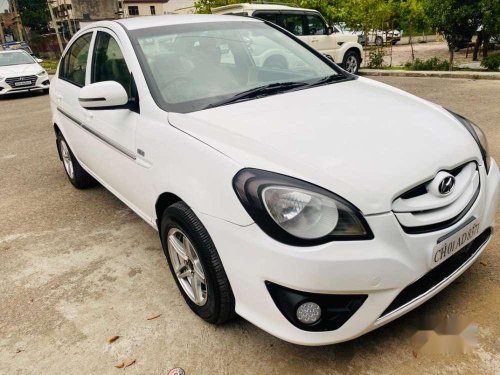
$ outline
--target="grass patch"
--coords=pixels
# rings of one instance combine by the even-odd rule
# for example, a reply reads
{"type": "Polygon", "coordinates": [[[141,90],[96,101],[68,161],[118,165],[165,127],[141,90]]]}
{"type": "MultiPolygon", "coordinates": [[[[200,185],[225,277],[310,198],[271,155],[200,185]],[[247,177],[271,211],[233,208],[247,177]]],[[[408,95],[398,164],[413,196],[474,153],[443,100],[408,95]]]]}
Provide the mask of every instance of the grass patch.
{"type": "Polygon", "coordinates": [[[55,71],[59,62],[59,60],[44,60],[40,65],[45,69],[51,71],[55,71]]]}

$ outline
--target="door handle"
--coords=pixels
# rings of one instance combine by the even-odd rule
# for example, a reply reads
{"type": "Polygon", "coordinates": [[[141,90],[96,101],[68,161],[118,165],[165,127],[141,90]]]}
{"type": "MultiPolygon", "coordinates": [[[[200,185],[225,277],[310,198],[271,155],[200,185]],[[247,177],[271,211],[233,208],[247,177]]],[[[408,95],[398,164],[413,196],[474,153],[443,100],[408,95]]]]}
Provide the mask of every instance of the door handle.
{"type": "Polygon", "coordinates": [[[314,38],[310,41],[313,43],[317,43],[319,40],[320,39],[314,38]]]}

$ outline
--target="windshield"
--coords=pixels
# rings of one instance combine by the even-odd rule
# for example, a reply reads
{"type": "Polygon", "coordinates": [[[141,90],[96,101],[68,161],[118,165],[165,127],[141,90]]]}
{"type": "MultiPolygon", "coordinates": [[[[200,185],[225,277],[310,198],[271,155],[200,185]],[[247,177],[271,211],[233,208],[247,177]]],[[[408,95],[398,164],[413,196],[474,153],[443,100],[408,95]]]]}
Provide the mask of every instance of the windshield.
{"type": "Polygon", "coordinates": [[[35,63],[35,62],[32,57],[27,54],[23,52],[3,52],[1,53],[0,54],[0,66],[18,65],[23,64],[30,64],[35,63]]]}
{"type": "MultiPolygon", "coordinates": [[[[289,85],[293,82],[313,83],[328,77],[347,78],[344,74],[334,68],[288,36],[262,22],[235,21],[221,23],[215,22],[158,27],[133,31],[132,35],[137,53],[148,82],[149,87],[157,103],[165,110],[184,113],[229,103],[236,95],[239,100],[247,100],[297,89],[299,85],[289,85]],[[256,95],[254,90],[269,85],[274,89],[256,95]],[[251,91],[252,95],[247,98],[240,94],[251,91]]],[[[302,89],[308,85],[300,85],[302,89]]]]}

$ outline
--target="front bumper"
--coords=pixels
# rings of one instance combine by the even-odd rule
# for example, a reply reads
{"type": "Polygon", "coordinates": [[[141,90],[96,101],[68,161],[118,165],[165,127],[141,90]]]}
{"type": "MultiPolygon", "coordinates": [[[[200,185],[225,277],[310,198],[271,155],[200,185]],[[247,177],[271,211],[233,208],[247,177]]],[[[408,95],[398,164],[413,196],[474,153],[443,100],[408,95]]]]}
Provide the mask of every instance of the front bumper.
{"type": "Polygon", "coordinates": [[[9,77],[6,78],[0,81],[0,95],[6,95],[11,93],[20,92],[43,90],[49,89],[50,85],[49,75],[44,75],[39,77],[37,76],[34,84],[27,86],[13,87],[6,82],[9,77]]]}
{"type": "Polygon", "coordinates": [[[482,188],[473,206],[464,218],[449,228],[426,234],[411,235],[404,232],[392,212],[365,217],[376,237],[371,241],[333,242],[313,247],[295,247],[279,243],[268,236],[256,225],[240,226],[197,212],[198,216],[209,232],[218,250],[235,296],[237,313],[264,330],[289,342],[305,345],[325,345],[352,339],[381,326],[413,309],[432,297],[452,282],[474,262],[485,248],[488,241],[481,245],[471,258],[451,275],[422,295],[389,314],[383,313],[404,289],[429,272],[432,251],[439,238],[459,227],[472,216],[480,219],[479,234],[493,226],[498,202],[500,173],[493,159],[489,174],[481,167],[482,188]],[[331,294],[367,294],[367,298],[351,318],[338,329],[321,332],[311,332],[300,329],[290,323],[279,310],[266,287],[267,281],[290,289],[312,293],[331,294]]]}

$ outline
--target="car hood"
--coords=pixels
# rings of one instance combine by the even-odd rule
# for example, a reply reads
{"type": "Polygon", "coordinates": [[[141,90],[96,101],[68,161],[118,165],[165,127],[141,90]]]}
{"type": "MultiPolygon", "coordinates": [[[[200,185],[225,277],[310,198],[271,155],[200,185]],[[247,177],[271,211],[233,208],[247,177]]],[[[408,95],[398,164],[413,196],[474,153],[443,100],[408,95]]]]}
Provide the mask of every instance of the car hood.
{"type": "Polygon", "coordinates": [[[5,77],[14,77],[22,75],[34,75],[44,69],[38,64],[34,63],[32,64],[25,64],[5,66],[0,66],[0,76],[5,77]]]}
{"type": "Polygon", "coordinates": [[[480,160],[479,150],[470,134],[443,108],[389,86],[366,79],[359,79],[292,92],[186,114],[169,113],[169,121],[172,125],[198,139],[238,162],[241,166],[263,169],[299,178],[326,188],[350,201],[365,214],[375,214],[390,211],[393,200],[407,190],[433,177],[439,170],[452,168],[470,159],[480,160]]]}

